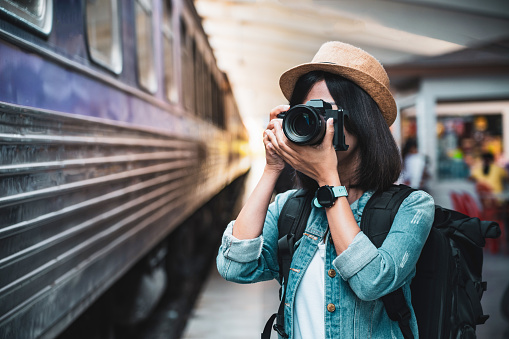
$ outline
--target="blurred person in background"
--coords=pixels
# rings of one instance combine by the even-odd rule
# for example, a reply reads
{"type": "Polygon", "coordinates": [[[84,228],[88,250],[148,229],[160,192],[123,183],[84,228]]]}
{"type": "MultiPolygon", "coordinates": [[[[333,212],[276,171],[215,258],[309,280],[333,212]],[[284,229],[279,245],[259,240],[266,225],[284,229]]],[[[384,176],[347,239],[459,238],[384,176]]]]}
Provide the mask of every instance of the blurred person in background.
{"type": "Polygon", "coordinates": [[[494,155],[490,152],[484,152],[481,157],[481,162],[475,166],[473,168],[471,172],[471,178],[479,185],[485,186],[486,189],[495,194],[501,194],[504,189],[504,182],[508,177],[507,171],[502,167],[495,163],[494,155]]]}
{"type": "Polygon", "coordinates": [[[427,190],[427,182],[429,178],[429,174],[427,169],[428,165],[427,157],[424,155],[419,153],[416,139],[410,137],[405,144],[402,150],[403,167],[400,181],[405,184],[413,188],[427,190]]]}

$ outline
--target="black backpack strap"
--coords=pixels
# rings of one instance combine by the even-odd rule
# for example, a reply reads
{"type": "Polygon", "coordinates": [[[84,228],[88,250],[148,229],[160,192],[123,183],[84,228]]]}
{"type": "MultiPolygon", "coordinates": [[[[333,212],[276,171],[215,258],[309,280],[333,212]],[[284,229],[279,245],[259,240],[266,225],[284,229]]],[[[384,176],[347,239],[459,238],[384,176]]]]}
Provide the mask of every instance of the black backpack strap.
{"type": "Polygon", "coordinates": [[[284,330],[284,311],[286,292],[286,288],[295,244],[302,236],[306,227],[311,210],[311,204],[313,196],[306,190],[298,190],[290,196],[283,207],[279,216],[278,223],[279,238],[278,243],[278,260],[280,277],[282,286],[280,289],[280,298],[281,300],[278,312],[272,315],[267,322],[261,335],[262,339],[270,339],[270,329],[275,318],[277,323],[272,327],[283,337],[288,338],[284,330]]]}
{"type": "Polygon", "coordinates": [[[414,337],[410,325],[411,314],[410,309],[406,301],[402,288],[400,288],[386,295],[381,298],[384,304],[387,313],[390,319],[398,322],[401,331],[405,339],[413,339],[414,337]]]}
{"type": "Polygon", "coordinates": [[[288,199],[283,207],[279,216],[278,223],[279,236],[278,245],[278,258],[280,277],[283,282],[287,280],[294,250],[294,245],[303,235],[311,210],[312,194],[308,194],[307,190],[298,190],[290,197],[288,199]]]}
{"type": "MultiPolygon", "coordinates": [[[[387,190],[375,192],[366,205],[362,215],[360,227],[377,248],[381,246],[391,228],[395,216],[402,202],[416,190],[404,185],[394,185],[387,190]]],[[[414,337],[410,327],[410,323],[411,313],[401,288],[396,290],[381,298],[383,302],[390,319],[397,322],[405,339],[413,339],[414,337]]]]}
{"type": "Polygon", "coordinates": [[[402,202],[415,190],[405,185],[393,185],[387,191],[376,191],[366,204],[363,212],[360,225],[361,229],[373,243],[377,248],[381,246],[390,230],[395,216],[402,202]]]}

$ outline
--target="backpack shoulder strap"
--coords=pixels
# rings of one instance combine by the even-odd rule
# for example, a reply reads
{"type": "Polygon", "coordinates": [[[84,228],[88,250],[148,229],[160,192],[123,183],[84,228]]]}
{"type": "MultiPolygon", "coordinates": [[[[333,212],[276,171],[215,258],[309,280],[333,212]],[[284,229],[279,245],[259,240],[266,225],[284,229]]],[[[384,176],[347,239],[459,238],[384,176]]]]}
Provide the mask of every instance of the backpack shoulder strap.
{"type": "Polygon", "coordinates": [[[274,329],[284,338],[288,337],[284,330],[284,309],[286,286],[288,279],[295,244],[302,236],[306,227],[311,210],[312,194],[306,190],[302,189],[292,194],[285,203],[279,216],[278,223],[278,231],[279,235],[278,246],[278,258],[279,270],[282,287],[280,291],[281,302],[277,313],[271,316],[267,322],[262,333],[262,338],[270,338],[270,328],[275,318],[276,322],[274,329]]]}
{"type": "Polygon", "coordinates": [[[360,225],[361,230],[364,232],[377,248],[381,246],[391,228],[395,215],[396,215],[401,204],[410,194],[416,190],[405,185],[393,185],[387,191],[376,191],[366,204],[363,212],[360,225]]]}
{"type": "MultiPolygon", "coordinates": [[[[416,190],[404,185],[393,185],[388,190],[375,192],[366,205],[362,214],[360,227],[377,248],[381,246],[391,228],[394,218],[398,211],[401,204],[410,194],[416,190]]],[[[414,338],[409,324],[411,313],[408,305],[406,302],[402,289],[400,288],[381,298],[385,307],[390,320],[397,321],[405,339],[414,338]]]]}
{"type": "Polygon", "coordinates": [[[309,194],[307,190],[301,189],[292,194],[285,203],[278,218],[278,230],[279,234],[278,249],[278,261],[280,265],[279,269],[280,273],[287,273],[285,274],[281,274],[281,277],[287,277],[290,263],[293,255],[294,245],[302,236],[306,226],[311,210],[312,194],[309,194]],[[288,271],[281,264],[281,260],[288,260],[288,271]]]}
{"type": "Polygon", "coordinates": [[[311,209],[311,203],[312,195],[306,189],[299,189],[289,196],[283,207],[279,216],[278,222],[279,238],[290,233],[296,234],[299,223],[304,217],[307,222],[307,217],[309,216],[311,209]]]}

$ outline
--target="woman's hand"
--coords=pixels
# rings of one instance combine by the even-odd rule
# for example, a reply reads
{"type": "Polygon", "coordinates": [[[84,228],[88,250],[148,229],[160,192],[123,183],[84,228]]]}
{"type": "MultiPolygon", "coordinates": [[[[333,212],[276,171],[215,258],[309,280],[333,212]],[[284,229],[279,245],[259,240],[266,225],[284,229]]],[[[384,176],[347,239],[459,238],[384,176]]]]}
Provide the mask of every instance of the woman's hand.
{"type": "Polygon", "coordinates": [[[281,119],[277,119],[277,115],[288,110],[290,106],[288,105],[279,105],[271,110],[270,115],[270,121],[265,132],[264,131],[263,140],[265,146],[266,156],[266,169],[271,170],[278,172],[283,171],[285,164],[283,160],[277,153],[273,144],[270,140],[269,135],[274,128],[275,121],[279,121],[279,124],[281,119]]]}
{"type": "Polygon", "coordinates": [[[276,154],[282,159],[298,171],[317,181],[319,185],[340,185],[337,167],[337,159],[336,152],[332,143],[334,132],[333,119],[327,120],[326,133],[321,144],[312,146],[299,146],[289,141],[284,134],[282,127],[281,120],[272,120],[268,129],[264,132],[268,139],[267,143],[272,145],[276,154]]]}
{"type": "Polygon", "coordinates": [[[235,222],[232,233],[237,239],[253,239],[262,234],[265,219],[275,186],[281,172],[284,168],[285,164],[281,157],[278,154],[270,138],[273,134],[274,124],[276,120],[280,125],[281,121],[276,119],[278,114],[289,109],[288,105],[284,105],[274,108],[270,113],[271,119],[275,119],[271,121],[264,133],[263,141],[266,149],[266,164],[265,169],[259,181],[238,216],[235,222]]]}

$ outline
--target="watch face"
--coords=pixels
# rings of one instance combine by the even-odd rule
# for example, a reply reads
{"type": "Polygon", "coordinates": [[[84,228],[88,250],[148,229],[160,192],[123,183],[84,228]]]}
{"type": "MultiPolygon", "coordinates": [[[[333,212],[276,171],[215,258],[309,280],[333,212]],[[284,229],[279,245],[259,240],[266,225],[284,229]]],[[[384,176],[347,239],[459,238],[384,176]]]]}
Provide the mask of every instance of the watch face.
{"type": "Polygon", "coordinates": [[[317,194],[317,199],[320,205],[324,206],[325,207],[331,207],[333,204],[335,200],[333,193],[331,188],[327,186],[323,186],[318,189],[317,194]]]}

